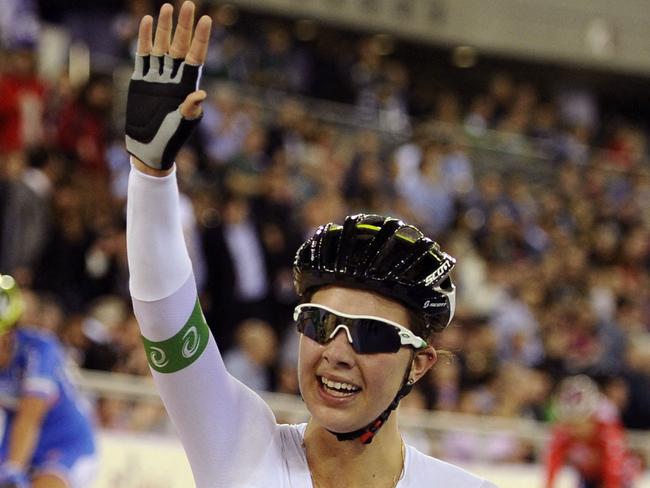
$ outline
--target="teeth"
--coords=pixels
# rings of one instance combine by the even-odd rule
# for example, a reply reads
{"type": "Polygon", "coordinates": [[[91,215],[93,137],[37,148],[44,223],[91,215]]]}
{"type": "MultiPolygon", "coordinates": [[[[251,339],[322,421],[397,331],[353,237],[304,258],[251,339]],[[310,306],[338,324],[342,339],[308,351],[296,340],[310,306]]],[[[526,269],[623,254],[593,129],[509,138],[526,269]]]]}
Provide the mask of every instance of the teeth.
{"type": "Polygon", "coordinates": [[[360,388],[354,385],[346,383],[332,381],[322,377],[320,379],[323,385],[331,389],[340,391],[355,392],[360,390],[360,388]]]}

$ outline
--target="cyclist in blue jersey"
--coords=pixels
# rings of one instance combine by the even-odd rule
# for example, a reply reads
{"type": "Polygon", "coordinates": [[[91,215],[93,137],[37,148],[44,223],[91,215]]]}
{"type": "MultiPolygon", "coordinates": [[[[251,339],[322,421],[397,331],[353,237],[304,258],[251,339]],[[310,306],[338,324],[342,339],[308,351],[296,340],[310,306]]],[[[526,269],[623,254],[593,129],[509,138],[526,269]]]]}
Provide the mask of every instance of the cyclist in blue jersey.
{"type": "Polygon", "coordinates": [[[20,319],[23,309],[23,303],[18,286],[12,276],[0,274],[0,407],[3,413],[2,440],[0,447],[0,488],[89,488],[97,470],[96,448],[91,422],[74,387],[66,377],[64,352],[57,338],[50,333],[34,329],[14,327],[20,319]]]}

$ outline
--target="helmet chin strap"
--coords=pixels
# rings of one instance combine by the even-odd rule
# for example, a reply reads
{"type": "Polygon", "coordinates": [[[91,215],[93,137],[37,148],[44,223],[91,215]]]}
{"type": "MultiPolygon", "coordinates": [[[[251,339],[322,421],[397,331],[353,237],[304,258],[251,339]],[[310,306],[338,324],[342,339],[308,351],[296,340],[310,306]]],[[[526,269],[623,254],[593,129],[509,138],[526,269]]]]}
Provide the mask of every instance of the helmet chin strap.
{"type": "Polygon", "coordinates": [[[390,405],[374,420],[364,427],[355,431],[344,433],[339,433],[327,430],[336,436],[338,441],[348,441],[358,439],[363,444],[370,444],[379,430],[384,424],[390,415],[392,411],[396,409],[401,399],[407,395],[412,390],[413,384],[409,382],[409,378],[415,353],[414,351],[405,374],[400,388],[390,405]]]}

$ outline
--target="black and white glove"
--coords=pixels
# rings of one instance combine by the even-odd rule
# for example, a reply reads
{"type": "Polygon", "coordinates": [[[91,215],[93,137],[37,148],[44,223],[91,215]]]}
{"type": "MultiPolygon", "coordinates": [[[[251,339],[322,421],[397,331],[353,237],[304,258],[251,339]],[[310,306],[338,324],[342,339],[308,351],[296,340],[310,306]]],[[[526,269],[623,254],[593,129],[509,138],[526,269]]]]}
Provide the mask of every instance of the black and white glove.
{"type": "Polygon", "coordinates": [[[187,64],[181,59],[174,59],[168,55],[162,56],[148,55],[144,56],[136,55],[135,68],[129,84],[126,115],[126,147],[128,152],[152,168],[162,170],[168,169],[173,165],[176,155],[200,121],[201,116],[194,119],[186,119],[181,115],[179,107],[188,95],[198,89],[202,67],[187,64]]]}

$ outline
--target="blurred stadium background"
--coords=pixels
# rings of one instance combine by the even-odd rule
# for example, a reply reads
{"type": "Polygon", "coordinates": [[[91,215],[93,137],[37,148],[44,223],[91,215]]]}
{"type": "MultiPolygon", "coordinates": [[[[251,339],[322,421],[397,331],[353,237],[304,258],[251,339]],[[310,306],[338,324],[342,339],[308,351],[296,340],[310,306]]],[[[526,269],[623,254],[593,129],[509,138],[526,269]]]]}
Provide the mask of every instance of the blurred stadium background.
{"type": "MultiPolygon", "coordinates": [[[[295,336],[288,321],[295,299],[291,286],[290,259],[300,240],[316,225],[359,211],[394,214],[419,224],[460,260],[454,276],[461,296],[455,325],[439,337],[437,346],[456,356],[439,362],[425,382],[403,402],[400,415],[411,442],[425,452],[474,469],[504,487],[542,486],[542,466],[555,386],[562,377],[581,372],[594,377],[621,414],[632,448],[650,462],[650,176],[649,151],[650,11],[646,0],[545,0],[426,0],[244,0],[225,2],[195,1],[215,22],[203,85],[211,95],[200,130],[178,159],[186,233],[208,318],[233,374],[265,395],[282,421],[305,419],[295,380],[295,336]]],[[[123,142],[123,111],[139,17],[156,11],[162,2],[151,0],[3,0],[0,20],[0,271],[13,273],[28,291],[28,311],[22,322],[55,331],[67,347],[77,381],[94,404],[101,433],[102,473],[96,487],[191,487],[188,466],[151,383],[128,298],[124,227],[125,188],[129,165],[123,142]]],[[[565,471],[561,486],[575,486],[571,470],[565,471]]],[[[650,486],[648,473],[637,486],[650,486]]]]}

